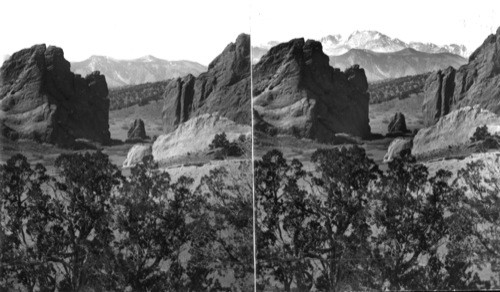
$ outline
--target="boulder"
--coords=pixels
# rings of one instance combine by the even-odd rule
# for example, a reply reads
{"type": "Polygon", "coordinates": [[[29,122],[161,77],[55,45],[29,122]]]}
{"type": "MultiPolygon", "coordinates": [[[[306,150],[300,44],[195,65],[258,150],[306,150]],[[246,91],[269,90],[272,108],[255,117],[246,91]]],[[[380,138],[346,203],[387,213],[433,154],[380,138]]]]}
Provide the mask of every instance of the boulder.
{"type": "Polygon", "coordinates": [[[391,162],[392,160],[400,155],[402,151],[407,150],[411,151],[413,144],[413,140],[411,139],[397,138],[396,139],[392,141],[388,148],[387,152],[383,159],[383,162],[386,163],[391,162]]]}
{"type": "Polygon", "coordinates": [[[181,124],[197,116],[207,113],[216,113],[240,124],[251,125],[250,66],[250,35],[240,34],[234,43],[230,43],[219,56],[214,59],[208,66],[208,71],[201,74],[197,77],[189,75],[169,83],[164,94],[163,121],[164,133],[171,133],[181,124]]]}
{"type": "Polygon", "coordinates": [[[472,106],[478,104],[482,108],[487,109],[494,113],[500,114],[500,26],[494,34],[488,36],[481,46],[470,56],[468,64],[462,66],[457,70],[451,67],[444,70],[440,70],[430,75],[426,81],[424,88],[424,98],[423,107],[424,125],[429,126],[435,124],[439,119],[454,110],[466,106],[472,106]]]}
{"type": "Polygon", "coordinates": [[[84,78],[71,72],[69,62],[64,59],[64,54],[61,48],[42,44],[14,53],[9,59],[5,61],[0,69],[0,134],[10,139],[26,139],[65,146],[72,145],[76,139],[80,138],[106,144],[110,142],[110,135],[108,122],[109,110],[108,90],[105,77],[98,72],[93,72],[84,78]]]}
{"type": "Polygon", "coordinates": [[[279,133],[291,134],[295,136],[309,138],[324,142],[333,142],[336,133],[344,133],[361,137],[368,137],[370,133],[368,110],[369,95],[367,91],[368,85],[364,70],[355,65],[344,72],[329,66],[329,59],[323,52],[321,43],[313,40],[296,39],[275,46],[268,51],[253,68],[253,99],[254,108],[258,114],[260,126],[265,125],[267,129],[274,129],[279,133]]]}
{"type": "Polygon", "coordinates": [[[408,132],[408,130],[406,126],[405,117],[402,113],[398,112],[391,119],[388,126],[388,133],[393,133],[391,134],[398,133],[404,133],[408,132]]]}
{"type": "Polygon", "coordinates": [[[125,168],[132,167],[139,163],[141,163],[144,157],[150,155],[152,155],[152,146],[149,144],[135,144],[129,151],[127,155],[127,157],[123,163],[123,167],[125,168]]]}
{"type": "Polygon", "coordinates": [[[127,136],[127,140],[145,140],[150,138],[146,135],[145,125],[142,119],[136,119],[131,125],[130,129],[128,131],[127,136]]]}
{"type": "Polygon", "coordinates": [[[178,126],[176,130],[170,133],[164,135],[160,135],[153,144],[153,156],[156,161],[166,161],[174,157],[191,154],[208,150],[210,145],[216,134],[225,133],[228,141],[232,141],[236,140],[242,135],[249,136],[251,132],[251,126],[238,124],[231,120],[216,113],[199,115],[178,126]]]}
{"type": "Polygon", "coordinates": [[[473,107],[467,106],[454,111],[439,119],[435,125],[426,128],[420,129],[414,138],[413,143],[412,154],[416,156],[420,156],[438,152],[448,149],[454,146],[468,145],[470,140],[477,128],[486,125],[490,134],[494,135],[500,133],[500,116],[485,109],[481,109],[479,105],[473,107]]]}

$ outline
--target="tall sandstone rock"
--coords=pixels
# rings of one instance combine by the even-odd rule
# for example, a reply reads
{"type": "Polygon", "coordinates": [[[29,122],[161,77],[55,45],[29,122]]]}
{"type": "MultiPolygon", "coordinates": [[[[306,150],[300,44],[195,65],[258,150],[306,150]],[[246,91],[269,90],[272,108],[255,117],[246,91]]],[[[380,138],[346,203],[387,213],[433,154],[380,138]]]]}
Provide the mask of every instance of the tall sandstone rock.
{"type": "Polygon", "coordinates": [[[189,75],[170,82],[164,95],[163,120],[164,132],[169,133],[173,131],[181,124],[196,116],[207,113],[216,113],[240,124],[251,124],[250,69],[250,35],[242,34],[237,37],[236,43],[230,43],[219,56],[214,59],[208,66],[208,71],[196,77],[189,75]]]}
{"type": "Polygon", "coordinates": [[[17,52],[4,62],[0,70],[0,126],[2,135],[11,139],[26,139],[63,146],[69,146],[78,138],[86,139],[107,144],[110,140],[109,123],[108,125],[109,109],[108,90],[105,77],[98,72],[94,72],[83,78],[79,75],[73,74],[70,70],[70,63],[64,59],[64,54],[62,48],[41,44],[17,52]]]}
{"type": "Polygon", "coordinates": [[[425,126],[429,126],[435,124],[439,118],[447,114],[456,109],[466,106],[478,105],[482,108],[487,109],[495,113],[500,114],[500,26],[494,34],[488,36],[482,45],[470,56],[468,64],[462,66],[457,70],[451,67],[435,72],[428,77],[424,89],[423,113],[425,126]]]}
{"type": "Polygon", "coordinates": [[[356,65],[343,71],[329,66],[329,57],[323,53],[321,42],[310,40],[305,41],[301,38],[277,45],[269,50],[253,68],[253,85],[254,107],[257,113],[259,124],[267,125],[266,131],[291,134],[296,136],[310,138],[325,142],[333,141],[336,133],[346,133],[362,137],[370,136],[368,108],[369,102],[368,85],[364,70],[356,65]]]}

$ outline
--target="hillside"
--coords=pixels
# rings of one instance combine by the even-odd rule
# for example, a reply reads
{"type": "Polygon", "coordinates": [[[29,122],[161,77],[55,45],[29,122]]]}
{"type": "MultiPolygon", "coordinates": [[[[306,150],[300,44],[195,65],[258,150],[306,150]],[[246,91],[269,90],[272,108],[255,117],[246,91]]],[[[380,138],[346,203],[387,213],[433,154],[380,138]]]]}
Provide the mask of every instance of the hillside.
{"type": "Polygon", "coordinates": [[[111,111],[129,107],[137,104],[137,105],[141,106],[146,104],[152,101],[157,101],[162,99],[166,89],[170,81],[166,80],[167,81],[162,81],[150,83],[146,83],[137,85],[114,88],[110,89],[108,97],[110,101],[110,109],[111,111]]]}
{"type": "Polygon", "coordinates": [[[404,99],[410,97],[411,94],[418,94],[423,92],[426,79],[429,77],[430,73],[423,73],[425,74],[414,75],[402,77],[394,79],[389,79],[377,82],[373,82],[369,84],[368,92],[370,93],[370,103],[375,104],[394,99],[404,99]]]}

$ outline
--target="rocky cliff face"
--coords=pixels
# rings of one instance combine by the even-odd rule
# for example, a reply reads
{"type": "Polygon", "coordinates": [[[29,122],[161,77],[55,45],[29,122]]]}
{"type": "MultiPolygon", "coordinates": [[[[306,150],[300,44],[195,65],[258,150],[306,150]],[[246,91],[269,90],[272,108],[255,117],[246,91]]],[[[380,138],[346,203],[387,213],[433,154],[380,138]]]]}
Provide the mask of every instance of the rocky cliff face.
{"type": "Polygon", "coordinates": [[[77,137],[103,143],[109,142],[110,136],[108,120],[109,110],[108,90],[105,77],[98,72],[93,72],[84,78],[71,72],[69,62],[64,59],[64,54],[61,48],[51,46],[47,48],[43,43],[17,52],[4,62],[0,70],[0,125],[2,135],[12,139],[31,139],[36,141],[57,144],[63,146],[72,144],[77,137]]]}
{"type": "Polygon", "coordinates": [[[366,138],[370,133],[368,110],[369,95],[367,91],[368,85],[364,70],[355,65],[344,72],[329,66],[329,58],[323,53],[321,43],[313,40],[295,39],[285,43],[280,44],[270,49],[253,68],[254,106],[261,121],[275,128],[276,132],[287,133],[302,137],[312,138],[324,142],[332,141],[337,133],[347,133],[366,138]]]}
{"type": "Polygon", "coordinates": [[[240,124],[250,124],[251,120],[250,73],[250,36],[242,33],[234,43],[229,44],[220,55],[209,64],[208,71],[196,77],[188,75],[170,83],[166,90],[164,97],[163,119],[164,131],[168,133],[173,131],[182,123],[201,114],[217,112],[221,115],[240,124]]]}
{"type": "Polygon", "coordinates": [[[466,106],[453,111],[441,119],[435,124],[429,127],[419,130],[413,141],[412,154],[418,157],[425,156],[429,156],[433,154],[438,154],[452,147],[466,145],[470,143],[470,139],[473,135],[477,127],[487,126],[489,134],[500,134],[500,116],[477,106],[472,107],[466,106]]]}
{"type": "Polygon", "coordinates": [[[447,114],[453,110],[464,106],[477,104],[481,107],[498,114],[500,113],[500,27],[495,34],[490,35],[478,49],[470,56],[468,64],[462,66],[457,70],[450,68],[433,73],[426,81],[424,92],[425,96],[423,105],[424,121],[427,126],[434,124],[441,117],[447,114]]]}

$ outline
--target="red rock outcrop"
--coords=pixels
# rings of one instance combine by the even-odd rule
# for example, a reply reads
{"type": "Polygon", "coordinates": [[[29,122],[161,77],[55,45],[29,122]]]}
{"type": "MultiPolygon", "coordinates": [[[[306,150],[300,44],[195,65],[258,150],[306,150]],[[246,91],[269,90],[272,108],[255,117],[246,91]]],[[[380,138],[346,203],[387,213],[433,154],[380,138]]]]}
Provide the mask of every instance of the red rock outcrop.
{"type": "MultiPolygon", "coordinates": [[[[333,142],[336,133],[346,133],[362,137],[370,136],[370,131],[368,111],[369,96],[367,92],[368,84],[364,70],[355,65],[342,72],[338,69],[330,67],[328,56],[323,53],[321,43],[313,40],[295,39],[285,43],[280,44],[270,49],[253,68],[253,85],[254,107],[258,114],[260,123],[275,127],[275,132],[292,134],[296,136],[310,138],[325,142],[333,142]]],[[[267,132],[273,132],[268,127],[267,132]]]]}
{"type": "Polygon", "coordinates": [[[196,77],[189,75],[171,82],[168,86],[164,95],[163,120],[164,132],[169,133],[173,131],[182,123],[202,114],[218,112],[222,116],[241,124],[251,124],[250,67],[250,35],[242,34],[237,37],[236,43],[231,43],[208,65],[208,71],[196,77]]]}
{"type": "Polygon", "coordinates": [[[430,75],[426,82],[424,89],[425,96],[423,106],[424,122],[426,126],[435,124],[439,118],[447,114],[456,109],[466,106],[478,105],[482,108],[487,109],[495,113],[500,114],[500,26],[495,33],[488,36],[481,46],[470,56],[468,64],[462,66],[457,70],[451,67],[445,70],[438,71],[430,75]]]}
{"type": "Polygon", "coordinates": [[[101,143],[109,143],[110,137],[108,120],[109,110],[108,90],[105,77],[98,72],[94,72],[83,78],[79,75],[73,74],[70,70],[70,63],[64,59],[64,54],[62,48],[41,44],[17,52],[4,62],[0,70],[0,126],[2,135],[11,139],[27,139],[65,146],[72,145],[76,139],[86,139],[101,143]]]}

